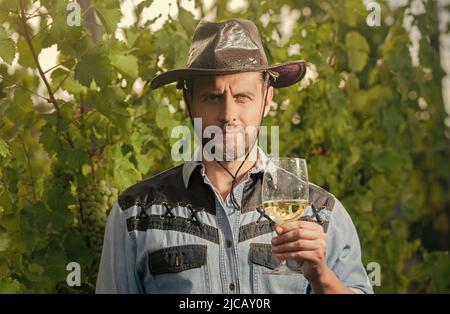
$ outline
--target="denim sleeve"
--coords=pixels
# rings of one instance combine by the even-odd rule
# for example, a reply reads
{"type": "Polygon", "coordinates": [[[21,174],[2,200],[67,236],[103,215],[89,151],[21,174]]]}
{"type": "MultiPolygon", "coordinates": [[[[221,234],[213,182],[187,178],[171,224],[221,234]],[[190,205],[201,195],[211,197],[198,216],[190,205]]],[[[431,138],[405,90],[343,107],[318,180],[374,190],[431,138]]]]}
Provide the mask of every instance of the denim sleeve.
{"type": "Polygon", "coordinates": [[[331,215],[329,227],[327,233],[327,261],[330,268],[334,271],[337,276],[345,285],[356,293],[373,293],[373,290],[362,262],[361,257],[361,248],[357,231],[348,213],[339,201],[335,198],[335,204],[331,215]]]}
{"type": "Polygon", "coordinates": [[[116,202],[111,209],[108,219],[105,231],[104,241],[96,286],[96,293],[100,294],[111,293],[118,293],[122,294],[129,293],[142,293],[142,286],[137,275],[135,263],[136,259],[136,248],[135,241],[127,230],[125,213],[116,202]]]}

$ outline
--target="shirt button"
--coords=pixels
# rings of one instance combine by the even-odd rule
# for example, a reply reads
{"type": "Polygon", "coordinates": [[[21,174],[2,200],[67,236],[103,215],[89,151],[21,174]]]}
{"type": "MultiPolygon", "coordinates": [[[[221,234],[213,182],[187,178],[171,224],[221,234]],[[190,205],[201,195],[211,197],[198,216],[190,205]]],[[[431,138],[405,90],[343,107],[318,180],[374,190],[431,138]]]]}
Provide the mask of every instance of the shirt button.
{"type": "Polygon", "coordinates": [[[232,292],[233,291],[235,290],[235,284],[234,283],[230,283],[229,288],[232,292]]]}
{"type": "Polygon", "coordinates": [[[233,244],[233,241],[231,240],[226,240],[226,246],[227,248],[231,248],[233,244]]]}

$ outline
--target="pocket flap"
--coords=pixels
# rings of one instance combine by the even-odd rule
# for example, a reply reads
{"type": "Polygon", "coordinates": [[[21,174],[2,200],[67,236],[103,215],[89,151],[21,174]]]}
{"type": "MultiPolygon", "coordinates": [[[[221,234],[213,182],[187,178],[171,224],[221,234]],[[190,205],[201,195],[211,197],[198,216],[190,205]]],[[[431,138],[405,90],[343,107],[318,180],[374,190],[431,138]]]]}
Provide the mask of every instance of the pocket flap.
{"type": "Polygon", "coordinates": [[[200,267],[207,263],[207,245],[183,245],[179,246],[171,247],[158,250],[149,254],[149,269],[152,274],[171,273],[183,271],[188,269],[200,267]]]}
{"type": "MultiPolygon", "coordinates": [[[[271,269],[275,269],[281,262],[276,255],[272,251],[272,245],[267,243],[250,243],[250,260],[252,263],[260,265],[271,269]]],[[[294,260],[287,260],[287,267],[294,269],[298,269],[300,266],[298,262],[294,260]]]]}

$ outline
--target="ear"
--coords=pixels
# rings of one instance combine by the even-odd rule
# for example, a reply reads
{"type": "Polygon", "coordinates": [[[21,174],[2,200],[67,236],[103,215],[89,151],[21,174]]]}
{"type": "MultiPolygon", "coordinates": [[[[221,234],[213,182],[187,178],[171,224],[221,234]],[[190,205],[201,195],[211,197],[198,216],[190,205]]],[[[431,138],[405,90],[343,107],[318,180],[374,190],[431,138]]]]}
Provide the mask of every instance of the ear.
{"type": "Polygon", "coordinates": [[[273,86],[270,86],[268,90],[267,99],[264,110],[264,117],[266,117],[270,110],[272,102],[273,92],[273,86]]]}

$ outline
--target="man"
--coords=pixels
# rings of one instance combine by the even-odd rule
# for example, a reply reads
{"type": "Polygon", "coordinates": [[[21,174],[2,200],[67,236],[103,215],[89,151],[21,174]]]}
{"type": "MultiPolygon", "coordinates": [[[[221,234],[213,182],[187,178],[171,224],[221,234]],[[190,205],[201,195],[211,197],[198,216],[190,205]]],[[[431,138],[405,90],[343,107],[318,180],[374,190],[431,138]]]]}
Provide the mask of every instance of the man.
{"type": "Polygon", "coordinates": [[[235,19],[216,23],[201,21],[195,31],[186,68],[162,73],[151,82],[152,89],[175,81],[181,90],[191,119],[201,118],[203,131],[212,126],[224,131],[224,136],[211,139],[214,148],[205,155],[198,149],[200,161],[190,161],[134,185],[120,195],[110,214],[107,226],[96,291],[100,293],[373,293],[361,260],[359,239],[351,219],[342,205],[333,195],[314,185],[310,185],[310,202],[321,214],[329,213],[329,221],[320,225],[320,217],[274,226],[261,209],[261,182],[267,155],[256,145],[262,118],[268,113],[273,94],[273,89],[292,85],[302,79],[306,70],[304,62],[299,60],[269,67],[256,25],[247,20],[235,19]],[[281,259],[301,264],[302,274],[293,276],[263,274],[276,267],[281,259]],[[244,139],[244,149],[239,153],[238,138],[244,139]],[[248,127],[254,127],[254,131],[244,132],[248,127]]]}

